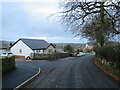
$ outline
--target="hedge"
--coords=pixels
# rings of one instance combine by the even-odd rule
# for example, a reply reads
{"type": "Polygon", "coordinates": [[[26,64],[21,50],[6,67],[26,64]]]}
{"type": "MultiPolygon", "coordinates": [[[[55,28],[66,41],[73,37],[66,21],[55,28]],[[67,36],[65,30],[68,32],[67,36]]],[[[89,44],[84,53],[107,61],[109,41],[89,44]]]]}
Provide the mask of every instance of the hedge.
{"type": "Polygon", "coordinates": [[[13,56],[4,56],[6,57],[1,57],[2,59],[2,72],[3,74],[7,72],[15,69],[16,68],[15,61],[15,57],[13,56]]]}
{"type": "Polygon", "coordinates": [[[43,54],[35,53],[31,53],[31,59],[46,59],[50,60],[62,58],[67,57],[70,55],[67,53],[59,53],[47,54],[43,54]]]}
{"type": "Polygon", "coordinates": [[[116,67],[117,64],[110,61],[106,61],[105,59],[94,58],[95,62],[97,62],[97,64],[98,64],[103,68],[109,72],[120,77],[120,69],[116,67]]]}
{"type": "Polygon", "coordinates": [[[116,67],[120,69],[120,45],[116,46],[111,46],[97,47],[95,48],[96,56],[97,57],[103,59],[105,59],[108,63],[109,61],[116,64],[116,67]]]}

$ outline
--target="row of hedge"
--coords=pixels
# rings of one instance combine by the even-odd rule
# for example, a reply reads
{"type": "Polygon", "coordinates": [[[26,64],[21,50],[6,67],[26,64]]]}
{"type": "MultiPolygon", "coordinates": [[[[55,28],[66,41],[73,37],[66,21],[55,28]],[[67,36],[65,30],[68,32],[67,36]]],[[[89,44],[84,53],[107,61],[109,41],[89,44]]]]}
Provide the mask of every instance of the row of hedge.
{"type": "Polygon", "coordinates": [[[104,59],[108,62],[110,62],[114,63],[113,66],[115,63],[116,68],[119,68],[120,70],[120,45],[116,45],[118,46],[111,46],[97,47],[95,48],[96,56],[97,57],[103,59],[104,59]]]}
{"type": "Polygon", "coordinates": [[[41,59],[39,60],[44,59],[42,60],[46,59],[50,60],[57,59],[67,57],[70,55],[67,53],[59,53],[47,54],[43,54],[35,53],[31,53],[31,59],[41,59]]]}
{"type": "Polygon", "coordinates": [[[4,57],[0,57],[2,60],[2,72],[3,74],[16,68],[15,61],[15,57],[13,56],[6,56],[4,57]]]}
{"type": "Polygon", "coordinates": [[[104,68],[106,70],[111,73],[120,77],[120,69],[116,67],[117,64],[110,61],[106,61],[105,59],[96,58],[94,59],[97,63],[98,64],[104,68]]]}

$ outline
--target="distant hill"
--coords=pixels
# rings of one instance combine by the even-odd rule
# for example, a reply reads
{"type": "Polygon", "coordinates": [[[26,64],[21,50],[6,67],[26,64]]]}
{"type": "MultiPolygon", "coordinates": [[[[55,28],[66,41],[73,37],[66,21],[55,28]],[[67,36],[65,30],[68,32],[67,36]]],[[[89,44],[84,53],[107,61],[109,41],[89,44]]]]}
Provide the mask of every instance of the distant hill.
{"type": "Polygon", "coordinates": [[[64,48],[64,46],[68,44],[72,46],[73,47],[75,48],[73,49],[84,48],[86,44],[84,43],[52,43],[57,46],[55,47],[58,48],[64,48]]]}

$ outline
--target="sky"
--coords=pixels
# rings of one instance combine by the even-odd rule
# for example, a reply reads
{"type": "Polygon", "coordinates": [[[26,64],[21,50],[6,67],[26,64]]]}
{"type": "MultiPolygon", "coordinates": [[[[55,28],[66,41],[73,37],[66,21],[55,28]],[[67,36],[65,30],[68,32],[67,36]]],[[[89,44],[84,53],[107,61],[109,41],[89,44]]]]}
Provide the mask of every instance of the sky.
{"type": "Polygon", "coordinates": [[[51,16],[51,15],[56,13],[60,11],[59,7],[58,9],[58,4],[59,0],[39,0],[39,2],[36,0],[22,0],[18,2],[16,1],[18,0],[11,0],[11,3],[10,0],[5,0],[4,2],[0,2],[0,6],[2,3],[2,40],[11,41],[15,41],[19,39],[20,38],[26,38],[39,39],[43,39],[51,43],[83,43],[87,42],[87,40],[80,37],[73,37],[76,35],[74,35],[59,23],[55,18],[56,17],[51,16]]]}

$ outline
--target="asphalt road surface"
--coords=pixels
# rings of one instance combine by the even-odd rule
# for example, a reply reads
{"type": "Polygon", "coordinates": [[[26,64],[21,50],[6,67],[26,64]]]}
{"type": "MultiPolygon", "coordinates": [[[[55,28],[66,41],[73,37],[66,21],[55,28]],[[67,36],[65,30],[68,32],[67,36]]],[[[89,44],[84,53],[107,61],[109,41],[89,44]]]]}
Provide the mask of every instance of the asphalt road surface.
{"type": "Polygon", "coordinates": [[[26,64],[32,65],[33,66],[40,67],[43,71],[38,77],[27,85],[26,84],[25,88],[119,88],[120,84],[119,82],[113,79],[109,76],[107,75],[103,72],[94,64],[92,60],[93,56],[91,55],[85,55],[87,56],[79,57],[71,57],[63,59],[57,61],[33,62],[27,62],[26,64]]]}
{"type": "Polygon", "coordinates": [[[2,88],[14,88],[21,84],[22,83],[26,80],[33,76],[34,75],[38,72],[38,68],[31,66],[30,66],[26,64],[20,63],[16,65],[16,69],[8,72],[4,75],[2,77],[2,88]]]}

